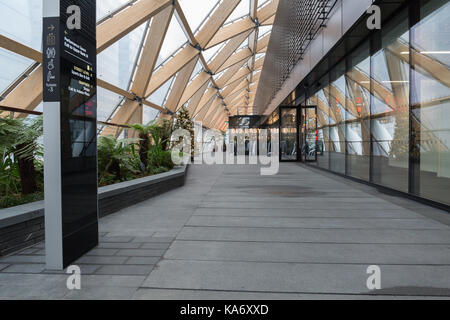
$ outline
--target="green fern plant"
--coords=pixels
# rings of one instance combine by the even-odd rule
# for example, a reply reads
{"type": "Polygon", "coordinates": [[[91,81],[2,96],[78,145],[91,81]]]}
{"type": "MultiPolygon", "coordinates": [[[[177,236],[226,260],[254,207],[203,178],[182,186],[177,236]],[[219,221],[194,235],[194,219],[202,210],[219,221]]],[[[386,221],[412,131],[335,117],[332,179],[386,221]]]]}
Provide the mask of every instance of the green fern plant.
{"type": "Polygon", "coordinates": [[[99,183],[101,185],[107,185],[132,179],[139,174],[138,163],[136,160],[137,156],[135,148],[137,140],[135,139],[117,139],[112,136],[103,136],[98,138],[98,161],[99,183]]]}
{"type": "MultiPolygon", "coordinates": [[[[37,180],[39,173],[36,167],[36,157],[42,154],[42,148],[37,139],[42,135],[43,129],[43,122],[42,117],[38,117],[32,120],[26,119],[0,118],[0,152],[3,156],[2,161],[5,162],[6,158],[12,156],[14,162],[17,166],[20,178],[21,191],[22,195],[26,195],[34,193],[38,191],[38,187],[37,180]]],[[[9,173],[2,172],[3,177],[7,176],[10,177],[9,173]]],[[[14,168],[9,166],[11,170],[14,168]]]]}

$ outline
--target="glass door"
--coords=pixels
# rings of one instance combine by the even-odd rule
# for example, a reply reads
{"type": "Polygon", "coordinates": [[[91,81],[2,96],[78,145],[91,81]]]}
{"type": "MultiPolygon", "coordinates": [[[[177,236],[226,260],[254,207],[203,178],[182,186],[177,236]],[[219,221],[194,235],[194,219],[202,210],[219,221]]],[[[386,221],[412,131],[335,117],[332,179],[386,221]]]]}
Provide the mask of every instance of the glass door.
{"type": "Polygon", "coordinates": [[[302,162],[317,162],[318,142],[317,117],[317,107],[313,106],[307,106],[302,108],[302,126],[301,130],[302,142],[302,162]]]}
{"type": "Polygon", "coordinates": [[[298,134],[298,122],[297,107],[280,107],[280,161],[298,161],[298,151],[299,147],[298,134]]]}

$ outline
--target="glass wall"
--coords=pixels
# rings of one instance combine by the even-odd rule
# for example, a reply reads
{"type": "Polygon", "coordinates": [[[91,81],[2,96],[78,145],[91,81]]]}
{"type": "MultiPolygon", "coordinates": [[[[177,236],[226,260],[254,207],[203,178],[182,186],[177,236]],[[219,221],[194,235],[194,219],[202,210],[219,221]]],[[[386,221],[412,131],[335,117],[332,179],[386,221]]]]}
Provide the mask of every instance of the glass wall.
{"type": "Polygon", "coordinates": [[[335,94],[334,89],[332,92],[333,97],[339,100],[345,99],[345,116],[346,148],[347,152],[346,157],[346,173],[353,177],[368,181],[370,172],[370,73],[370,51],[369,42],[367,41],[362,45],[353,53],[349,55],[347,63],[347,71],[345,76],[347,88],[345,98],[339,98],[340,93],[335,94]]]}
{"type": "Polygon", "coordinates": [[[381,31],[375,35],[374,44],[374,53],[371,59],[372,63],[371,84],[371,130],[373,142],[372,147],[372,174],[373,182],[408,193],[409,144],[409,74],[408,55],[397,52],[399,47],[408,48],[409,44],[409,26],[408,11],[404,10],[395,21],[388,24],[381,31]]]}
{"type": "Polygon", "coordinates": [[[318,136],[317,166],[379,185],[384,186],[448,205],[450,204],[450,19],[450,1],[440,0],[421,0],[409,2],[377,31],[373,32],[367,39],[361,39],[361,44],[329,69],[324,76],[306,90],[303,82],[296,90],[306,94],[306,105],[317,106],[318,136]]]}
{"type": "Polygon", "coordinates": [[[282,107],[280,111],[281,112],[280,141],[281,161],[293,161],[297,160],[298,141],[297,116],[297,108],[282,107]]]}
{"type": "Polygon", "coordinates": [[[338,173],[345,174],[346,160],[346,142],[345,138],[346,134],[345,125],[345,120],[347,117],[345,107],[345,95],[346,91],[345,76],[345,62],[342,62],[329,72],[330,80],[329,91],[324,91],[328,94],[329,108],[328,112],[330,119],[330,127],[329,131],[330,137],[330,170],[338,173]]]}
{"type": "Polygon", "coordinates": [[[316,148],[317,160],[317,165],[322,168],[329,169],[330,155],[330,127],[336,123],[331,119],[329,117],[330,108],[329,99],[329,94],[328,77],[325,77],[320,80],[320,88],[308,101],[308,105],[313,106],[317,106],[317,144],[316,148]]]}
{"type": "Polygon", "coordinates": [[[434,0],[430,1],[421,1],[419,22],[413,28],[411,37],[412,41],[411,45],[412,75],[411,106],[412,110],[413,147],[414,173],[413,192],[422,197],[450,204],[450,70],[450,2],[441,0],[434,0]]]}

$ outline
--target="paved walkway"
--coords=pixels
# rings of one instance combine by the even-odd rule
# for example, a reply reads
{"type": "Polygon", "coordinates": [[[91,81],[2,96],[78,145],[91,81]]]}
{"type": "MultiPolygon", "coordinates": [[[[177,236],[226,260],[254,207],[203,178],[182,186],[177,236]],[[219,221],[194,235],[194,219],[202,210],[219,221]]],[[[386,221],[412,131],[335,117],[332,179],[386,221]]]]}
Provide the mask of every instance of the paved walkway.
{"type": "Polygon", "coordinates": [[[315,169],[296,164],[282,164],[279,175],[261,177],[257,166],[191,166],[186,186],[133,206],[101,220],[101,245],[78,261],[83,271],[81,291],[68,291],[66,287],[67,274],[45,272],[43,262],[45,249],[40,245],[0,261],[0,298],[133,299],[286,299],[363,298],[389,298],[450,297],[450,216],[446,213],[409,200],[380,193],[373,188],[315,169]],[[381,269],[381,290],[369,291],[366,285],[369,265],[378,265],[381,269]]]}

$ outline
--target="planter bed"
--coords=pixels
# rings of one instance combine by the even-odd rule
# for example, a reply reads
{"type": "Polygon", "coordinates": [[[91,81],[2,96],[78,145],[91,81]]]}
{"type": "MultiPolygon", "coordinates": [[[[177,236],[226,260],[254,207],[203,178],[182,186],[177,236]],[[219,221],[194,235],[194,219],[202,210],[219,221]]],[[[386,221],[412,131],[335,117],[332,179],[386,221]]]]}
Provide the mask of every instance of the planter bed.
{"type": "MultiPolygon", "coordinates": [[[[99,218],[107,216],[120,210],[158,195],[184,185],[188,166],[183,167],[177,167],[169,172],[103,187],[99,188],[98,202],[99,212],[99,218]]],[[[0,256],[4,256],[40,242],[44,240],[45,233],[44,226],[44,201],[40,201],[6,209],[0,209],[0,256]]]]}

